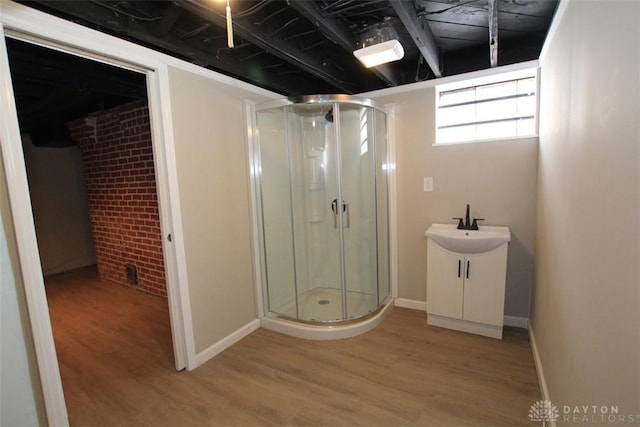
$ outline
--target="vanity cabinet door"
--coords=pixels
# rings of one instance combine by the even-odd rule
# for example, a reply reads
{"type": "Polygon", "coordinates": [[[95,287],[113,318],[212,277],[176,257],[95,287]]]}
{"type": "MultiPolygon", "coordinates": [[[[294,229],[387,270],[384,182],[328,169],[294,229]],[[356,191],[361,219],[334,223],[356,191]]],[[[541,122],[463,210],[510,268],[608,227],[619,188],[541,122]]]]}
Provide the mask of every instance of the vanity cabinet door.
{"type": "Polygon", "coordinates": [[[427,281],[427,313],[458,319],[462,319],[463,311],[462,301],[463,297],[463,264],[464,258],[458,254],[447,251],[436,244],[430,239],[428,239],[427,266],[428,264],[427,281]]]}
{"type": "Polygon", "coordinates": [[[507,243],[495,249],[485,253],[465,255],[464,270],[463,320],[498,326],[503,326],[506,269],[507,243]]]}

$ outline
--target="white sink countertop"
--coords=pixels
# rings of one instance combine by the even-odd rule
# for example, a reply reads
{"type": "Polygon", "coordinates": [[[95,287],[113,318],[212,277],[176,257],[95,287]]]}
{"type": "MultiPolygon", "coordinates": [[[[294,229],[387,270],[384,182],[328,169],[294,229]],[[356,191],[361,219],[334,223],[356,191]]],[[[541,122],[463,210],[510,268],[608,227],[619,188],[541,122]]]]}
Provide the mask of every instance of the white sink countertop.
{"type": "Polygon", "coordinates": [[[458,253],[481,253],[490,251],[506,243],[510,242],[511,238],[509,227],[499,226],[488,226],[480,225],[478,230],[473,230],[457,229],[457,224],[442,224],[434,223],[426,230],[425,235],[443,248],[458,253]]]}

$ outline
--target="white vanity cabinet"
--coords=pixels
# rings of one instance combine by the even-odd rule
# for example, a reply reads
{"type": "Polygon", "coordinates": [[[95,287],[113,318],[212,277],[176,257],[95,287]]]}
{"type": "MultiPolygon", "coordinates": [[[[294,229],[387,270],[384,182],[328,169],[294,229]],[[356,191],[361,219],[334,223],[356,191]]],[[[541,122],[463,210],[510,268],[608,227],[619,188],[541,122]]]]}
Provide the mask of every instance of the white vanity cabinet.
{"type": "Polygon", "coordinates": [[[428,238],[427,253],[427,304],[428,324],[502,339],[508,242],[504,242],[495,247],[484,252],[474,253],[459,253],[444,248],[432,238],[428,238]]]}

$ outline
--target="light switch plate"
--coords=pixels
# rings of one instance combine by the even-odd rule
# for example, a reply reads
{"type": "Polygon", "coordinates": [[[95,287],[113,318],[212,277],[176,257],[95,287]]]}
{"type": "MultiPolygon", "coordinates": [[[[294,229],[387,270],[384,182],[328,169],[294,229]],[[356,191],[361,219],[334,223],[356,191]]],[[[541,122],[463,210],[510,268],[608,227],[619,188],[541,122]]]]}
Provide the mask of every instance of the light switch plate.
{"type": "Polygon", "coordinates": [[[433,178],[431,177],[425,177],[423,181],[423,191],[425,192],[429,192],[433,191],[433,178]]]}

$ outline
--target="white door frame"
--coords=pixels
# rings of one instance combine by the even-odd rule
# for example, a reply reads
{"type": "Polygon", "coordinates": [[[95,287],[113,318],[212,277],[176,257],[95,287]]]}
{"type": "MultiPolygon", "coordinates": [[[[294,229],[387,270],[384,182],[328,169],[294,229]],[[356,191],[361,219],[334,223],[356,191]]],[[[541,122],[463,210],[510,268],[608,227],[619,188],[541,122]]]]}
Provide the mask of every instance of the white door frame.
{"type": "Polygon", "coordinates": [[[44,46],[109,64],[144,72],[146,76],[161,227],[175,363],[178,370],[195,367],[195,349],[188,289],[175,156],[169,93],[168,61],[160,60],[155,52],[9,1],[0,0],[0,123],[0,142],[22,275],[48,425],[68,426],[68,419],[47,303],[35,229],[16,109],[4,36],[24,39],[44,46]]]}

